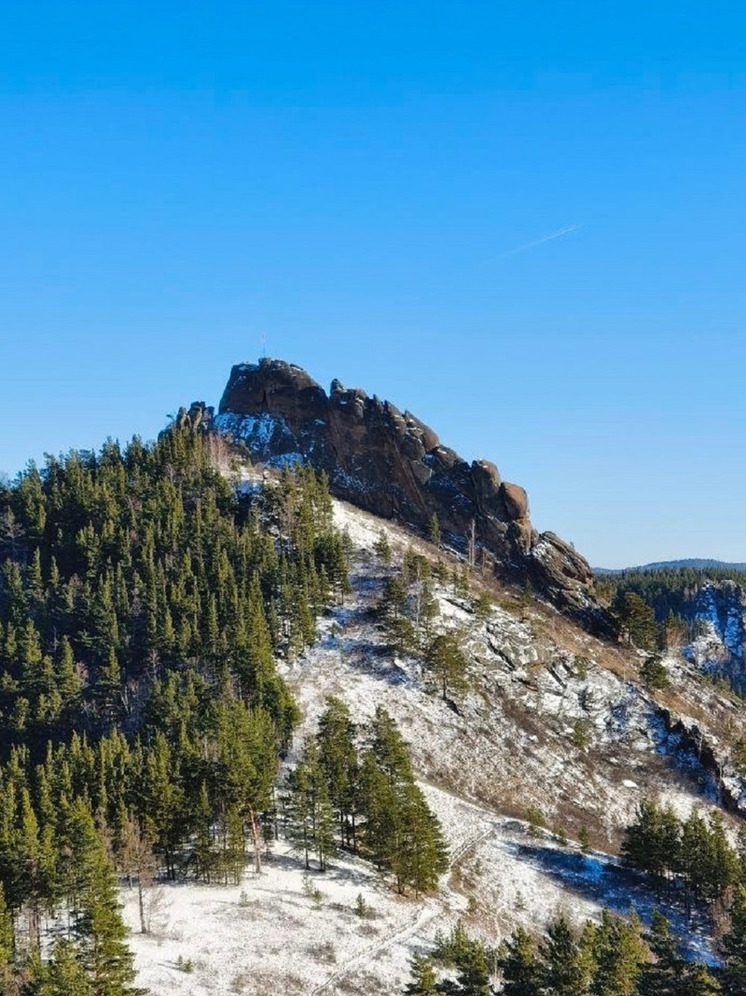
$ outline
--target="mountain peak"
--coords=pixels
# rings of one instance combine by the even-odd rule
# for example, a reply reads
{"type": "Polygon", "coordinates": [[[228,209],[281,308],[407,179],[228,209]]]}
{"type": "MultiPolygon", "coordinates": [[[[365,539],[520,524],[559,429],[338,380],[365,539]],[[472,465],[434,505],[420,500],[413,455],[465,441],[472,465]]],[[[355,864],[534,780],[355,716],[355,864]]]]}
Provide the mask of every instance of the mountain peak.
{"type": "Polygon", "coordinates": [[[252,459],[274,466],[302,461],[328,473],[332,493],[382,517],[399,520],[424,533],[434,514],[448,543],[466,552],[472,544],[478,561],[507,579],[531,583],[544,597],[598,631],[609,627],[592,593],[593,572],[583,557],[551,532],[539,534],[531,525],[527,495],[523,487],[502,480],[495,464],[487,460],[467,461],[441,442],[437,434],[414,415],[357,388],[346,388],[335,379],[328,394],[303,368],[283,360],[267,358],[234,366],[221,400],[215,427],[247,447],[252,459]]]}

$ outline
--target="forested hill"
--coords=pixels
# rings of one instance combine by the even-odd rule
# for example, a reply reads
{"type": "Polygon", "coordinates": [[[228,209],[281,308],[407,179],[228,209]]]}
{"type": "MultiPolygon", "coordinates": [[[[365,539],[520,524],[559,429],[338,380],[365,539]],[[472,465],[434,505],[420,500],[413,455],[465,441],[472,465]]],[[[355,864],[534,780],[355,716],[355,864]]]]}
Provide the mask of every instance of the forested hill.
{"type": "Polygon", "coordinates": [[[746,573],[719,565],[715,567],[675,567],[656,570],[637,569],[597,577],[596,585],[601,601],[609,606],[620,622],[621,630],[638,646],[650,650],[680,651],[702,669],[726,679],[742,695],[746,688],[746,573]]]}
{"type": "Polygon", "coordinates": [[[746,571],[746,563],[728,562],[704,558],[690,558],[677,560],[651,563],[632,567],[615,569],[601,568],[594,568],[594,573],[598,576],[628,574],[646,572],[673,571],[687,569],[707,571],[724,571],[730,575],[734,572],[742,573],[746,571]]]}
{"type": "Polygon", "coordinates": [[[654,609],[658,622],[664,622],[670,613],[683,619],[690,617],[699,592],[705,584],[731,581],[746,588],[746,570],[737,570],[729,566],[685,567],[673,566],[652,570],[635,568],[613,573],[605,573],[596,577],[596,589],[603,603],[618,606],[624,595],[630,592],[637,594],[654,609]]]}
{"type": "MultiPolygon", "coordinates": [[[[290,742],[299,711],[274,661],[291,658],[315,637],[317,617],[348,588],[346,540],[333,526],[327,482],[311,470],[287,470],[247,501],[214,468],[220,443],[183,414],[153,445],[107,443],[98,453],[76,452],[29,469],[0,493],[0,989],[8,996],[125,996],[134,992],[134,972],[117,900],[116,873],[145,884],[155,873],[217,881],[239,880],[248,850],[259,863],[260,824],[273,818],[280,761],[290,742]]],[[[360,803],[355,847],[392,871],[401,890],[430,888],[444,860],[438,829],[408,772],[406,747],[384,711],[379,711],[361,756],[370,780],[367,805],[360,803]],[[413,871],[405,853],[378,837],[371,810],[390,824],[405,796],[409,814],[419,812],[423,830],[409,844],[431,855],[413,871]]],[[[310,818],[333,834],[331,785],[311,757],[303,785],[289,787],[285,819],[290,829],[310,818]]],[[[307,833],[307,840],[322,856],[330,838],[307,833]]],[[[147,914],[141,899],[143,930],[147,914]]]]}

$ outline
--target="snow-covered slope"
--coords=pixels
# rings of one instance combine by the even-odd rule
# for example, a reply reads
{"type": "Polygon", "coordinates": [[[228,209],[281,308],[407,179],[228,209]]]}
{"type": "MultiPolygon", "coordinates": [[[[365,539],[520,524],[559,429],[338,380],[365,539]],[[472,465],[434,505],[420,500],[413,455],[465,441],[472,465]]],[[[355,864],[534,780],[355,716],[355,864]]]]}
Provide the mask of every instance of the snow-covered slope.
{"type": "MultiPolygon", "coordinates": [[[[407,979],[409,958],[464,915],[471,930],[495,942],[520,922],[539,928],[559,908],[578,920],[598,914],[603,905],[626,911],[632,902],[644,916],[660,901],[614,860],[622,826],[643,794],[668,800],[682,813],[718,802],[719,777],[707,769],[701,743],[706,738],[715,748],[726,727],[732,735],[740,720],[731,702],[705,683],[685,660],[668,661],[674,688],[657,702],[640,688],[637,657],[590,637],[546,605],[525,601],[520,592],[492,586],[493,608],[486,620],[476,617],[473,593],[455,595],[449,586],[436,587],[439,612],[436,626],[461,628],[470,661],[471,691],[457,704],[444,701],[430,684],[421,659],[392,655],[373,612],[387,575],[398,570],[402,551],[411,542],[432,558],[436,552],[398,527],[336,501],[335,517],[352,539],[352,595],[320,625],[318,641],[301,658],[282,666],[304,713],[295,746],[313,731],[328,694],[344,699],[356,720],[366,720],[380,703],[394,716],[410,743],[418,777],[445,830],[452,864],[438,895],[419,900],[398,897],[366,863],[338,857],[329,872],[309,876],[323,897],[313,899],[300,862],[283,840],[274,844],[260,877],[248,873],[238,888],[180,884],[162,887],[157,928],[150,936],[132,935],[140,979],[155,994],[368,993],[397,994],[407,979]],[[395,551],[393,564],[385,567],[373,550],[383,529],[395,551]],[[585,856],[574,843],[585,826],[595,850],[585,856]],[[363,919],[354,912],[360,894],[374,913],[363,919]]],[[[696,917],[690,930],[691,943],[706,955],[707,949],[696,917]]],[[[136,898],[124,892],[128,921],[137,924],[136,898]]]]}

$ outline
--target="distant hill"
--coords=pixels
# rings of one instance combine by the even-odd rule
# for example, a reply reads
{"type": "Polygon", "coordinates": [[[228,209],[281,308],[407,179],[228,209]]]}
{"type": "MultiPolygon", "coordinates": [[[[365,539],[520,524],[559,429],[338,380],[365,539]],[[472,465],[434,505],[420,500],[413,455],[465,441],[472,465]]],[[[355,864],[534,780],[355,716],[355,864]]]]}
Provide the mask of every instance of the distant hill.
{"type": "Polygon", "coordinates": [[[621,574],[627,572],[650,572],[681,569],[705,570],[709,569],[728,570],[742,572],[746,571],[746,563],[725,562],[713,559],[705,559],[691,558],[662,562],[658,562],[618,569],[593,568],[595,575],[608,575],[621,574]]]}

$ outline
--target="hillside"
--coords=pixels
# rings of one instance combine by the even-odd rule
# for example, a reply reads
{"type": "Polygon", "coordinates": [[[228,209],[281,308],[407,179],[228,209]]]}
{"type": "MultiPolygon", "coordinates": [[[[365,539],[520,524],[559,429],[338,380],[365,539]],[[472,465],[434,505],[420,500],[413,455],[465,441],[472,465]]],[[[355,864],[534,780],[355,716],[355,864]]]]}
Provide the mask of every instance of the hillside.
{"type": "MultiPolygon", "coordinates": [[[[718,725],[735,721],[736,708],[714,692],[683,662],[670,663],[687,694],[653,699],[636,683],[639,660],[580,631],[545,603],[526,603],[518,589],[487,583],[494,605],[484,619],[475,618],[475,601],[484,586],[477,576],[468,594],[438,584],[439,627],[464,631],[472,688],[455,707],[438,695],[419,655],[394,653],[374,613],[386,579],[400,570],[402,556],[412,544],[435,563],[439,553],[403,529],[335,501],[335,523],[352,538],[351,592],[322,624],[315,645],[281,671],[301,706],[302,720],[294,744],[313,731],[329,694],[349,704],[355,722],[367,720],[381,702],[392,713],[411,745],[417,776],[442,823],[451,853],[450,870],[438,895],[419,901],[398,899],[365,864],[342,858],[312,880],[324,896],[317,905],[304,889],[302,863],[283,840],[274,846],[264,872],[231,889],[166,887],[159,936],[134,939],[138,967],[154,993],[263,992],[261,985],[281,984],[285,993],[399,993],[404,988],[413,954],[431,949],[437,932],[451,930],[462,917],[472,932],[493,944],[520,923],[539,930],[560,909],[577,925],[606,907],[626,913],[631,904],[648,920],[654,908],[664,908],[699,957],[714,958],[704,911],[688,925],[682,906],[660,898],[655,885],[621,867],[616,857],[622,828],[644,796],[657,797],[685,815],[694,807],[711,808],[721,794],[717,776],[701,763],[683,729],[675,729],[668,710],[675,704],[718,725]],[[383,564],[376,551],[383,530],[394,552],[391,565],[383,564]],[[375,919],[361,920],[354,912],[359,893],[375,912],[375,919]],[[594,845],[585,855],[574,842],[585,825],[594,845]],[[177,966],[179,957],[195,962],[187,983],[177,966]],[[546,829],[526,822],[540,812],[546,829]]],[[[134,896],[128,903],[130,923],[136,924],[134,896]]]]}
{"type": "MultiPolygon", "coordinates": [[[[0,493],[0,976],[7,996],[133,996],[140,985],[156,996],[172,993],[402,993],[413,970],[438,981],[438,992],[515,994],[510,977],[522,957],[534,990],[557,971],[552,938],[560,938],[579,994],[602,978],[604,945],[632,959],[614,970],[646,996],[656,972],[680,983],[735,978],[742,968],[735,946],[742,902],[746,932],[746,864],[739,835],[746,806],[746,718],[740,697],[703,655],[673,643],[658,656],[627,625],[617,639],[608,578],[595,591],[581,557],[550,534],[539,535],[507,499],[516,489],[446,451],[440,471],[417,478],[414,468],[443,448],[414,417],[337,387],[329,397],[296,368],[272,361],[233,372],[242,390],[262,384],[263,415],[212,413],[203,404],[182,411],[155,443],[106,444],[98,453],[72,453],[28,470],[0,493]],[[355,464],[356,439],[368,454],[380,443],[386,462],[355,464]],[[353,397],[361,412],[354,435],[344,409],[353,397]]],[[[737,584],[709,587],[713,628],[723,598],[741,598],[737,584]]]]}

